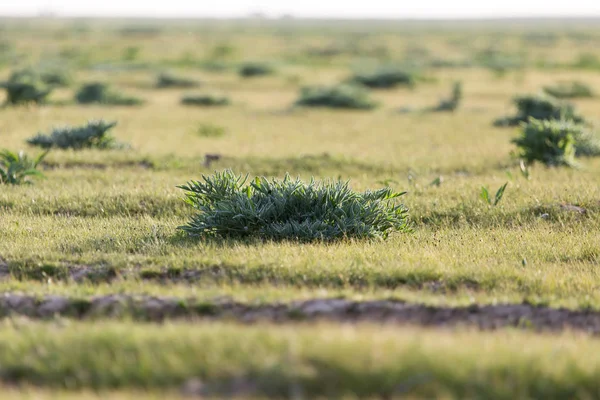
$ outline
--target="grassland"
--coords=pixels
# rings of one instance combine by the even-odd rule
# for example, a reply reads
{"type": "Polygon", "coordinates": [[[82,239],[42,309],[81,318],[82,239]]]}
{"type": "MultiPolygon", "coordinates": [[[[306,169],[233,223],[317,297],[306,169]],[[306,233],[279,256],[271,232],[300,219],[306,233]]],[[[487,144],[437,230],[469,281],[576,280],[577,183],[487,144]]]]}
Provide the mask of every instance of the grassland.
{"type": "MultiPolygon", "coordinates": [[[[594,64],[600,32],[599,21],[548,21],[408,23],[277,21],[114,21],[56,20],[3,20],[0,35],[0,81],[18,66],[56,64],[72,73],[74,86],[53,91],[48,105],[0,108],[0,148],[37,153],[25,140],[62,124],[80,125],[89,119],[118,120],[114,135],[132,148],[117,150],[50,151],[42,167],[46,178],[32,185],[0,186],[0,288],[3,320],[0,329],[0,379],[9,398],[155,397],[180,395],[188,383],[193,396],[241,397],[576,398],[600,398],[596,332],[600,315],[600,159],[583,159],[581,169],[531,167],[529,180],[522,173],[511,142],[520,129],[493,127],[493,120],[512,111],[510,100],[516,94],[534,93],[559,81],[579,80],[600,92],[600,63],[594,64]],[[386,241],[353,241],[310,243],[189,239],[178,230],[193,213],[176,186],[226,167],[243,174],[348,179],[357,191],[389,185],[408,194],[401,199],[409,207],[414,233],[394,235],[386,241]],[[508,318],[511,329],[481,330],[481,324],[438,320],[434,326],[423,319],[355,321],[351,313],[326,315],[318,322],[292,308],[283,321],[267,316],[257,322],[243,312],[232,315],[216,311],[233,305],[243,310],[283,306],[322,299],[345,299],[359,305],[376,300],[449,311],[478,306],[526,306],[550,312],[565,308],[590,324],[555,322],[551,334],[533,318],[508,318]],[[355,69],[378,64],[401,65],[418,71],[422,78],[415,87],[371,91],[380,106],[372,111],[306,109],[292,106],[303,85],[338,83],[355,69]],[[146,101],[137,107],[74,104],[73,95],[80,84],[100,79],[121,91],[146,101]],[[154,304],[169,301],[194,313],[170,312],[153,323],[136,307],[120,312],[86,313],[93,300],[126,296],[154,304]],[[423,112],[448,94],[454,81],[463,82],[464,101],[455,113],[423,112]],[[226,94],[233,104],[221,107],[181,106],[181,96],[195,92],[226,94]],[[194,89],[159,89],[154,86],[159,72],[167,70],[200,82],[194,89]],[[244,79],[236,71],[245,61],[267,61],[276,68],[273,75],[244,79]],[[501,203],[491,207],[478,197],[483,185],[494,191],[509,182],[501,203]],[[222,126],[222,136],[199,136],[199,126],[222,126]],[[206,163],[206,154],[221,155],[218,161],[206,163]],[[562,325],[580,332],[560,332],[562,325]],[[13,306],[23,296],[29,302],[13,306]]],[[[598,98],[573,99],[580,113],[593,120],[598,117],[598,98]]]]}

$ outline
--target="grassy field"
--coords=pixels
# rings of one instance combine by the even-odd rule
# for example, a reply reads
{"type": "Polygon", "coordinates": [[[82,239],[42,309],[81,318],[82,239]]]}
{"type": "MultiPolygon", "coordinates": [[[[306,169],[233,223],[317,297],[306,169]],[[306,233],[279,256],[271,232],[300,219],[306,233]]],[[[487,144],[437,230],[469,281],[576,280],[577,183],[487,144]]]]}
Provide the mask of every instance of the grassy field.
{"type": "MultiPolygon", "coordinates": [[[[7,398],[159,398],[180,396],[270,398],[600,398],[598,343],[600,328],[600,158],[581,158],[579,168],[532,166],[523,174],[512,142],[521,127],[493,127],[494,119],[513,113],[512,96],[539,93],[544,86],[577,79],[600,93],[600,21],[375,22],[242,20],[232,21],[48,20],[0,20],[0,81],[20,67],[53,68],[70,73],[71,85],[53,90],[46,105],[5,106],[0,111],[0,149],[40,154],[25,141],[58,125],[81,125],[92,118],[118,122],[113,135],[129,148],[109,150],[51,150],[40,167],[45,176],[30,185],[0,185],[0,377],[7,398]],[[389,186],[408,193],[400,199],[408,208],[413,232],[393,234],[386,240],[341,240],[332,243],[189,238],[179,229],[194,213],[177,186],[223,169],[253,176],[349,179],[352,189],[363,190],[389,186]],[[303,85],[338,84],[355,71],[379,65],[397,65],[418,75],[416,86],[369,91],[379,106],[373,110],[316,109],[293,106],[303,85]],[[144,100],[137,106],[79,105],[72,98],[82,84],[94,81],[110,83],[115,90],[144,100]],[[229,97],[231,104],[219,108],[181,105],[182,95],[212,92],[229,97]],[[448,95],[455,81],[462,82],[464,99],[455,112],[427,111],[448,95]],[[157,75],[164,71],[200,82],[198,87],[157,89],[157,75]],[[273,75],[241,78],[237,68],[249,61],[269,62],[273,75]],[[494,207],[479,198],[482,186],[493,192],[507,182],[503,199],[494,207]],[[342,311],[332,306],[336,298],[350,302],[342,311]],[[206,155],[218,155],[220,159],[208,163],[206,155]],[[359,308],[370,304],[371,317],[359,308]]],[[[570,100],[592,124],[598,119],[598,97],[570,100]]]]}

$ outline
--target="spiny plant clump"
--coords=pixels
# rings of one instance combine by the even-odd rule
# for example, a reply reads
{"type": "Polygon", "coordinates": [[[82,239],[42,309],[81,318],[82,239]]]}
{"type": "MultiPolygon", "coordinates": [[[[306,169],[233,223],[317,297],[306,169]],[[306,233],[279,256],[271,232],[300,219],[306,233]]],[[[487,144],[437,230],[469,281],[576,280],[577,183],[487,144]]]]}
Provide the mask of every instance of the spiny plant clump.
{"type": "Polygon", "coordinates": [[[6,82],[0,83],[0,87],[4,88],[7,92],[6,103],[12,105],[28,104],[29,103],[40,104],[45,102],[47,97],[52,92],[52,86],[47,84],[38,73],[30,69],[14,71],[6,82]]]}
{"type": "Polygon", "coordinates": [[[230,104],[230,99],[225,96],[214,94],[199,94],[195,95],[187,95],[181,98],[181,104],[185,105],[208,106],[225,106],[230,104]]]}
{"type": "Polygon", "coordinates": [[[274,68],[270,65],[265,63],[253,62],[249,62],[244,64],[240,67],[238,72],[240,76],[247,78],[254,77],[270,75],[275,72],[274,68]]]}
{"type": "Polygon", "coordinates": [[[142,100],[138,98],[123,95],[115,91],[107,84],[96,82],[84,84],[76,94],[75,99],[78,104],[91,104],[114,105],[133,106],[143,104],[142,100]]]}
{"type": "Polygon", "coordinates": [[[158,75],[156,85],[157,88],[191,88],[199,86],[199,82],[195,80],[189,78],[177,76],[170,73],[164,72],[158,75]]]}
{"type": "Polygon", "coordinates": [[[589,85],[581,82],[575,81],[570,82],[561,82],[555,85],[550,86],[546,86],[543,88],[544,92],[550,95],[560,99],[571,98],[590,98],[595,96],[594,92],[589,85]]]}
{"type": "Polygon", "coordinates": [[[49,86],[56,87],[68,87],[72,81],[72,79],[68,72],[61,68],[49,66],[40,66],[35,68],[26,68],[14,71],[9,80],[14,81],[33,81],[38,80],[49,86]]]}
{"type": "Polygon", "coordinates": [[[31,184],[30,177],[43,177],[43,175],[37,168],[46,156],[48,152],[47,151],[32,159],[22,152],[16,153],[5,149],[0,152],[0,184],[12,185],[31,184]]]}
{"type": "Polygon", "coordinates": [[[519,96],[514,99],[514,103],[517,109],[517,114],[512,117],[504,117],[495,121],[493,125],[500,126],[514,126],[518,125],[522,122],[526,122],[531,118],[542,120],[547,120],[560,119],[571,120],[578,123],[584,123],[584,118],[578,115],[573,105],[569,103],[563,102],[551,96],[544,94],[519,96]]]}
{"type": "Polygon", "coordinates": [[[203,137],[221,137],[226,134],[226,130],[224,127],[212,124],[206,123],[201,125],[197,128],[196,135],[203,137]]]}
{"type": "Polygon", "coordinates": [[[396,200],[405,193],[394,192],[390,187],[359,193],[351,190],[347,181],[329,181],[305,183],[288,175],[282,180],[259,177],[246,184],[247,178],[227,170],[178,187],[186,191],[186,201],[198,211],[187,225],[179,227],[190,235],[202,237],[213,236],[236,238],[257,238],[273,240],[326,241],[348,238],[386,238],[391,232],[410,232],[407,208],[396,200]]]}
{"type": "Polygon", "coordinates": [[[600,138],[585,126],[569,121],[531,119],[528,123],[522,125],[522,135],[512,141],[518,146],[517,156],[523,159],[528,165],[538,161],[550,166],[577,166],[575,158],[582,156],[600,156],[600,138]]]}
{"type": "Polygon", "coordinates": [[[56,128],[48,135],[40,133],[38,135],[27,140],[27,144],[47,149],[51,148],[81,150],[90,148],[103,149],[112,149],[125,147],[124,145],[117,142],[114,137],[108,134],[108,131],[117,125],[117,122],[108,122],[101,120],[96,121],[90,121],[85,125],[77,127],[68,126],[56,128]]]}
{"type": "Polygon", "coordinates": [[[356,109],[372,109],[376,107],[377,103],[369,97],[369,92],[360,86],[343,84],[334,86],[313,86],[302,88],[299,99],[294,103],[299,106],[339,108],[356,109]]]}
{"type": "Polygon", "coordinates": [[[437,112],[446,112],[444,111],[454,112],[459,106],[462,99],[462,82],[455,82],[453,86],[452,93],[450,98],[439,101],[441,102],[437,106],[432,109],[432,111],[437,112]]]}
{"type": "Polygon", "coordinates": [[[355,75],[350,78],[350,82],[376,89],[387,89],[396,87],[401,85],[410,87],[414,86],[416,82],[416,78],[413,73],[392,67],[382,67],[373,71],[355,73],[355,75]]]}

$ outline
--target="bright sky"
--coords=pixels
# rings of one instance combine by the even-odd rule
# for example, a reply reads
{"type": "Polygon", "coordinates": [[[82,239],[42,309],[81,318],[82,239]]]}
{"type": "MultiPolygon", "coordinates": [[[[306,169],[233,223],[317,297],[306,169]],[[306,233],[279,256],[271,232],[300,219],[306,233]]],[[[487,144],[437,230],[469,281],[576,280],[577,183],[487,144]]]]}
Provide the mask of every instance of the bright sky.
{"type": "Polygon", "coordinates": [[[552,16],[556,17],[577,16],[600,16],[600,0],[415,0],[293,0],[101,0],[0,0],[0,15],[36,15],[42,12],[52,12],[59,15],[74,16],[138,16],[161,17],[196,17],[211,16],[215,17],[242,16],[257,12],[276,17],[287,14],[299,17],[395,18],[509,17],[520,16],[552,16]]]}

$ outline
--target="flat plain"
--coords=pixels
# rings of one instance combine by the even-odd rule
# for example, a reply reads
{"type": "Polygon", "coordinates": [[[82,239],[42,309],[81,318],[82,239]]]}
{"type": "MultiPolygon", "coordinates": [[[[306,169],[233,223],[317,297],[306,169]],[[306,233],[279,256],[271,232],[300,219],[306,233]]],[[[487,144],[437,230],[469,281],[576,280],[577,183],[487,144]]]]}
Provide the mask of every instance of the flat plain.
{"type": "MultiPolygon", "coordinates": [[[[578,169],[534,164],[523,171],[512,142],[522,128],[493,126],[494,119],[513,113],[513,96],[538,93],[545,86],[575,79],[600,92],[600,20],[523,20],[455,22],[263,20],[201,21],[3,19],[0,24],[0,81],[26,66],[57,69],[70,75],[70,86],[55,89],[45,105],[4,106],[0,111],[0,147],[33,155],[42,152],[26,144],[28,138],[61,125],[80,125],[95,118],[118,122],[112,133],[127,149],[51,150],[40,167],[45,177],[28,185],[0,185],[0,378],[8,398],[158,398],[182,396],[265,398],[600,398],[600,273],[600,158],[582,158],[578,169]],[[353,190],[375,189],[387,185],[408,193],[400,199],[408,207],[413,232],[392,234],[387,240],[341,240],[332,243],[189,238],[180,229],[194,212],[177,186],[224,169],[255,176],[350,180],[353,190]],[[390,64],[415,72],[415,86],[369,91],[379,106],[371,111],[294,106],[303,85],[336,85],[357,70],[390,64]],[[116,90],[145,100],[137,106],[79,105],[72,100],[77,87],[92,80],[110,83],[116,90]],[[179,100],[190,92],[227,95],[231,104],[217,107],[187,106],[179,100]],[[157,75],[164,71],[200,82],[195,88],[156,88],[157,75]],[[460,80],[464,99],[454,112],[430,112],[460,80]],[[269,62],[275,73],[251,78],[239,76],[238,67],[247,61],[269,62]],[[482,186],[493,193],[507,182],[503,198],[493,206],[480,197],[482,186]]],[[[598,119],[599,98],[569,100],[591,121],[598,119]]]]}

